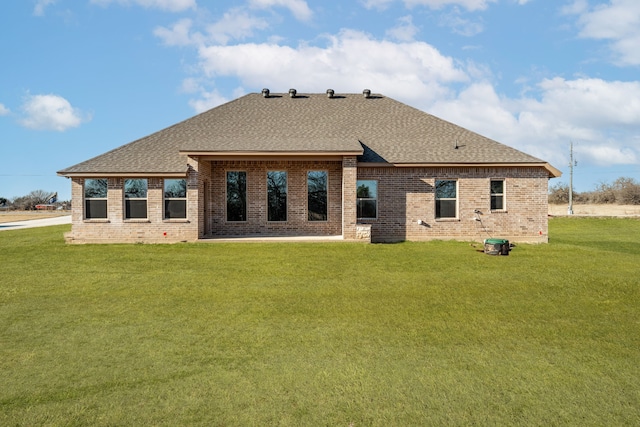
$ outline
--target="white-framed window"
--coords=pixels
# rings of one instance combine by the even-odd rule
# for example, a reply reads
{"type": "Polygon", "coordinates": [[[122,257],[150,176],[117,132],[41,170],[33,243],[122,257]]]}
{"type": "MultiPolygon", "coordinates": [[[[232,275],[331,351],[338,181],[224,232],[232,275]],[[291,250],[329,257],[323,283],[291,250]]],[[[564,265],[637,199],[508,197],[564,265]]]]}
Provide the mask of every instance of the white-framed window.
{"type": "Polygon", "coordinates": [[[307,183],[308,203],[307,207],[308,215],[308,221],[327,221],[328,215],[328,171],[307,171],[307,183]]]}
{"type": "Polygon", "coordinates": [[[273,222],[283,222],[287,221],[287,171],[268,171],[267,174],[267,212],[268,216],[267,220],[273,222]]]}
{"type": "Polygon", "coordinates": [[[95,179],[84,179],[84,200],[85,204],[84,219],[107,219],[107,206],[108,180],[105,178],[99,178],[95,179]]]}
{"type": "Polygon", "coordinates": [[[458,184],[457,180],[436,180],[435,185],[436,219],[445,218],[457,218],[457,186],[458,184]]]}
{"type": "Polygon", "coordinates": [[[377,194],[378,182],[375,180],[357,180],[356,200],[357,206],[357,219],[376,219],[378,210],[378,198],[377,194]]]}
{"type": "Polygon", "coordinates": [[[164,219],[185,219],[187,216],[187,180],[183,178],[181,179],[164,179],[164,219]]]}
{"type": "Polygon", "coordinates": [[[247,181],[246,172],[242,171],[226,171],[226,220],[230,222],[242,222],[247,220],[247,200],[246,196],[247,186],[247,181]]]}
{"type": "Polygon", "coordinates": [[[147,219],[147,194],[148,184],[147,179],[125,179],[124,184],[125,210],[125,219],[147,219]]]}
{"type": "Polygon", "coordinates": [[[505,210],[505,179],[492,179],[490,182],[490,209],[493,211],[498,211],[505,210]]]}

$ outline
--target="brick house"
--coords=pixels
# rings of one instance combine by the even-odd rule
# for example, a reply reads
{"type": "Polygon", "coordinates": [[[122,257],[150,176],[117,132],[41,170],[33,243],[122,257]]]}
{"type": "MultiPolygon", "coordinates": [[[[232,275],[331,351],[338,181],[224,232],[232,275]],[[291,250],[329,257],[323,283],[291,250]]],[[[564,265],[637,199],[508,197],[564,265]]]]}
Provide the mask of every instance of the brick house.
{"type": "Polygon", "coordinates": [[[378,242],[387,241],[446,239],[479,240],[492,236],[519,242],[547,242],[547,191],[549,178],[561,176],[559,171],[544,161],[389,98],[366,90],[361,94],[297,94],[295,90],[282,94],[272,94],[266,89],[259,93],[249,94],[160,131],[58,172],[72,181],[72,230],[65,238],[73,243],[128,242],[173,242],[226,237],[313,236],[378,242]]]}

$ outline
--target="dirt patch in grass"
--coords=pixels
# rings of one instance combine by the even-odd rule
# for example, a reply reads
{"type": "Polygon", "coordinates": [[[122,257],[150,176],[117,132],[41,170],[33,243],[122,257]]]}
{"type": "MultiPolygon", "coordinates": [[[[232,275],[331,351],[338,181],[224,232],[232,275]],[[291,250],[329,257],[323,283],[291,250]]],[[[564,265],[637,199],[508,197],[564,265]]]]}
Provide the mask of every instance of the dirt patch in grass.
{"type": "Polygon", "coordinates": [[[23,221],[37,219],[42,219],[62,216],[71,215],[70,211],[8,211],[6,212],[0,212],[0,223],[14,222],[19,221],[23,221]]]}
{"type": "MultiPolygon", "coordinates": [[[[622,217],[627,217],[640,216],[640,205],[628,205],[606,204],[573,204],[573,215],[580,216],[599,216],[622,217]]],[[[562,216],[567,215],[568,205],[564,204],[549,204],[549,214],[553,216],[562,216]]]]}

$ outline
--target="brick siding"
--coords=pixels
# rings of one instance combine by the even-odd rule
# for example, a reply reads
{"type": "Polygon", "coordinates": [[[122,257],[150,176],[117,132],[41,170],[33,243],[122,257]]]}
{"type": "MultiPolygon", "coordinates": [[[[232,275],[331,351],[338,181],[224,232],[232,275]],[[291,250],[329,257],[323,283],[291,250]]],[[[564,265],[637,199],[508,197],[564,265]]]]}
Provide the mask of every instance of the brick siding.
{"type": "Polygon", "coordinates": [[[337,161],[211,161],[212,190],[210,194],[211,232],[212,236],[294,236],[298,235],[317,236],[342,235],[342,162],[337,161]],[[226,171],[246,171],[247,189],[247,220],[242,222],[227,222],[226,217],[226,171]],[[327,221],[308,221],[307,171],[328,171],[328,204],[327,221]],[[287,220],[282,222],[271,222],[267,220],[267,171],[287,171],[287,220]]]}
{"type": "Polygon", "coordinates": [[[345,240],[369,239],[361,225],[370,225],[370,239],[374,242],[411,240],[453,239],[475,241],[490,237],[504,238],[516,242],[548,242],[547,205],[548,172],[540,167],[497,167],[437,168],[359,167],[355,156],[347,156],[341,161],[296,161],[292,160],[254,161],[211,161],[189,158],[187,181],[187,220],[163,220],[163,178],[148,178],[148,218],[143,220],[124,220],[124,178],[108,178],[108,219],[84,220],[83,178],[72,178],[72,230],[65,238],[72,243],[139,242],[156,243],[191,241],[212,236],[327,236],[342,235],[345,240]],[[247,173],[247,222],[226,222],[226,171],[243,171],[247,173]],[[328,172],[328,221],[307,221],[307,171],[323,170],[328,172]],[[283,222],[267,222],[267,189],[266,176],[268,171],[287,171],[287,220],[283,222]],[[458,181],[458,216],[454,219],[435,219],[435,182],[438,178],[458,181]],[[356,220],[356,180],[378,180],[378,218],[374,220],[356,220]],[[494,212],[490,210],[490,179],[503,179],[505,210],[494,212]]]}
{"type": "Polygon", "coordinates": [[[449,239],[476,241],[491,237],[520,242],[548,242],[548,203],[547,198],[548,172],[542,168],[531,167],[479,168],[402,168],[394,167],[374,168],[360,167],[358,171],[358,180],[378,180],[378,219],[358,221],[372,225],[371,236],[373,242],[387,241],[449,239]],[[435,219],[435,181],[441,179],[458,180],[458,216],[454,219],[435,219]],[[490,208],[490,183],[492,179],[504,179],[504,210],[492,212],[490,208]],[[479,210],[481,214],[476,214],[474,210],[479,210]]]}
{"type": "Polygon", "coordinates": [[[72,189],[72,231],[64,236],[68,243],[111,243],[115,242],[130,243],[172,243],[184,241],[193,241],[198,239],[197,217],[194,213],[198,211],[196,179],[191,171],[187,187],[187,219],[180,219],[164,220],[163,190],[164,182],[163,178],[149,178],[147,196],[147,219],[124,219],[124,178],[108,178],[107,213],[107,219],[84,219],[84,178],[73,178],[71,183],[72,189]]]}

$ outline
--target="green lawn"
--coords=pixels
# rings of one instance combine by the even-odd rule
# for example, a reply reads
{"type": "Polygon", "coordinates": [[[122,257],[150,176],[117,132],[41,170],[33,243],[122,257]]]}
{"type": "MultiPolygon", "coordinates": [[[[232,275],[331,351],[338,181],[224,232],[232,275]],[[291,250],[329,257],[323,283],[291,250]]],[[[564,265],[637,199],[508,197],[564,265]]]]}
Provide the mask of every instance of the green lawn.
{"type": "Polygon", "coordinates": [[[550,245],[517,245],[508,257],[487,256],[468,243],[442,242],[371,245],[348,243],[253,243],[153,245],[64,245],[62,234],[69,226],[0,232],[0,425],[133,425],[280,426],[537,425],[640,425],[640,219],[553,218],[550,222],[550,245]]]}

